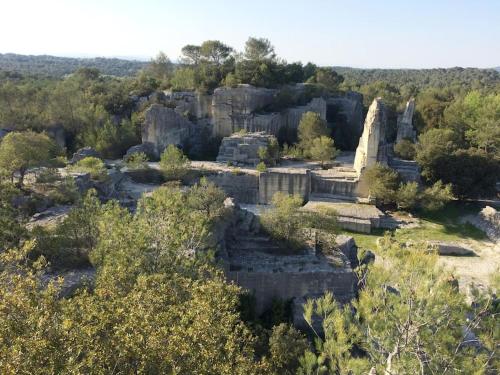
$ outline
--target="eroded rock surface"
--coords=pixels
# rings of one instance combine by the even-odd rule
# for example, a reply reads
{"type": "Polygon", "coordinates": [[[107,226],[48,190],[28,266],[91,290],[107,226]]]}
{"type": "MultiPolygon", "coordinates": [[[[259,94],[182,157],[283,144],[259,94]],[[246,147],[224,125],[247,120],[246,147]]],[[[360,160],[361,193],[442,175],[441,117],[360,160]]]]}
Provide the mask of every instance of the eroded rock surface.
{"type": "Polygon", "coordinates": [[[414,142],[416,141],[416,132],[413,126],[413,117],[415,109],[415,101],[412,97],[407,103],[404,113],[398,116],[397,123],[397,134],[396,143],[404,139],[408,139],[414,142]]]}
{"type": "Polygon", "coordinates": [[[387,119],[385,107],[382,102],[381,98],[376,98],[370,106],[364,123],[364,129],[357,148],[354,163],[354,168],[360,176],[362,170],[375,164],[378,162],[387,163],[387,156],[386,143],[385,139],[387,119]]]}
{"type": "Polygon", "coordinates": [[[182,146],[188,142],[190,135],[190,131],[193,124],[186,118],[178,113],[173,109],[157,104],[153,104],[145,113],[145,121],[142,132],[142,142],[153,144],[154,151],[157,156],[170,144],[182,146]]]}

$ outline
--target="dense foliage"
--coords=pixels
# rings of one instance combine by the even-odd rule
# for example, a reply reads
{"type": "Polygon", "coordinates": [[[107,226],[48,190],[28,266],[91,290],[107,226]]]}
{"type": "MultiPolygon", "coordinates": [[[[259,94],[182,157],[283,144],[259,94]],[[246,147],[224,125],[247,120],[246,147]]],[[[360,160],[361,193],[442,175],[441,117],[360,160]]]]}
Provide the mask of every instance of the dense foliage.
{"type": "Polygon", "coordinates": [[[362,274],[362,289],[358,299],[353,305],[354,315],[349,306],[340,307],[329,293],[317,300],[310,300],[305,307],[305,318],[316,334],[315,352],[307,352],[301,360],[300,374],[368,374],[372,368],[374,373],[397,374],[430,374],[434,373],[473,374],[493,374],[498,368],[498,360],[495,356],[495,340],[498,344],[498,329],[494,327],[499,305],[491,299],[482,301],[472,308],[467,307],[463,297],[452,282],[453,278],[437,265],[437,256],[422,245],[403,245],[385,237],[382,246],[384,258],[390,260],[391,267],[372,265],[367,272],[362,274]],[[322,334],[315,329],[315,320],[321,320],[322,334]],[[470,331],[475,331],[478,336],[470,338],[470,331]]]}

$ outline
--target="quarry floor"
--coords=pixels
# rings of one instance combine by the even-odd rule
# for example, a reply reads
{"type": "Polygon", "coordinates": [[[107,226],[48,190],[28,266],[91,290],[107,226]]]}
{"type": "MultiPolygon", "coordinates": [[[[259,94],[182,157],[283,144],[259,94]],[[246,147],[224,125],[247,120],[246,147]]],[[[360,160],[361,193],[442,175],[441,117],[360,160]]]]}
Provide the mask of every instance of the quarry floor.
{"type": "MultiPolygon", "coordinates": [[[[430,216],[417,217],[418,225],[410,228],[402,228],[391,231],[394,238],[403,242],[410,240],[415,242],[433,240],[459,243],[474,250],[476,256],[440,256],[439,263],[447,269],[452,271],[455,277],[459,280],[460,290],[468,296],[473,285],[481,289],[486,289],[494,286],[498,288],[498,276],[500,272],[500,243],[496,243],[488,239],[485,234],[468,223],[464,224],[459,219],[479,209],[466,204],[456,204],[449,208],[430,216]]],[[[370,234],[363,234],[344,231],[340,233],[351,235],[360,249],[368,249],[378,255],[376,240],[384,235],[384,231],[380,230],[370,234]]]]}

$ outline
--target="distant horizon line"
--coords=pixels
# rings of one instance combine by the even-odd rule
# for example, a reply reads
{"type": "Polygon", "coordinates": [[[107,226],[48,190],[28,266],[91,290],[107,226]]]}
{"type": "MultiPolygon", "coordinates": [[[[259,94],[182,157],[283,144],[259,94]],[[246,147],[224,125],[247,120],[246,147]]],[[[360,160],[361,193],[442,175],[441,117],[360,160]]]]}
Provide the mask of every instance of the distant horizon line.
{"type": "MultiPolygon", "coordinates": [[[[70,54],[66,55],[52,54],[31,54],[12,52],[0,52],[0,55],[15,55],[35,57],[55,57],[62,58],[85,59],[94,59],[98,58],[107,59],[116,59],[144,63],[151,61],[155,56],[149,57],[141,55],[110,55],[84,54],[70,54]]],[[[317,64],[311,61],[304,63],[301,61],[297,61],[305,65],[310,62],[318,66],[338,68],[347,68],[365,70],[414,70],[449,69],[458,68],[467,69],[469,68],[487,70],[500,70],[500,64],[495,66],[485,67],[469,66],[465,67],[456,65],[457,66],[439,67],[424,67],[420,68],[410,67],[367,67],[344,65],[327,65],[317,64]]],[[[173,63],[178,64],[178,59],[170,59],[173,63]]]]}

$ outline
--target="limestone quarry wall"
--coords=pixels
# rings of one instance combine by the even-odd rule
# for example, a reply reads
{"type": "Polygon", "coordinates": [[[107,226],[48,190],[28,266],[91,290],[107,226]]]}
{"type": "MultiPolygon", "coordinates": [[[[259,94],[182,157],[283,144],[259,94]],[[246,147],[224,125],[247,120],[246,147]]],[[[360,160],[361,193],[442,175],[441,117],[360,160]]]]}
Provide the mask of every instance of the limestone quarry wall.
{"type": "Polygon", "coordinates": [[[221,188],[227,195],[233,198],[239,203],[254,204],[259,204],[259,176],[256,174],[238,174],[231,172],[222,172],[214,175],[207,176],[208,180],[213,182],[217,186],[221,188]]]}
{"type": "Polygon", "coordinates": [[[266,107],[274,103],[278,90],[262,88],[257,88],[250,85],[239,85],[234,88],[227,87],[215,89],[212,99],[212,114],[213,132],[216,137],[225,137],[230,135],[239,130],[244,129],[250,132],[264,131],[275,136],[282,129],[297,129],[301,118],[304,113],[308,111],[319,113],[321,118],[326,119],[326,101],[322,98],[314,98],[306,105],[288,108],[280,112],[266,113],[262,113],[266,107]]]}
{"type": "Polygon", "coordinates": [[[308,200],[310,192],[310,182],[311,180],[310,171],[305,170],[301,172],[297,171],[284,172],[278,171],[268,171],[260,174],[259,179],[259,204],[267,204],[271,203],[273,195],[277,192],[282,192],[291,195],[300,195],[304,200],[308,200]]]}
{"type": "Polygon", "coordinates": [[[142,129],[142,142],[153,144],[155,153],[158,155],[170,144],[178,145],[182,145],[189,139],[192,123],[184,117],[180,115],[172,109],[158,104],[153,104],[145,113],[145,123],[142,129]]]}
{"type": "Polygon", "coordinates": [[[269,105],[274,101],[277,90],[261,88],[257,88],[250,85],[238,85],[236,88],[226,87],[217,88],[214,92],[212,100],[212,112],[214,128],[214,134],[218,136],[228,136],[241,129],[246,128],[246,124],[251,120],[255,111],[269,105]]]}
{"type": "Polygon", "coordinates": [[[353,197],[358,196],[358,181],[337,180],[327,179],[312,173],[311,178],[311,193],[320,194],[325,194],[340,195],[349,197],[353,197]]]}
{"type": "Polygon", "coordinates": [[[167,100],[176,106],[175,111],[183,116],[187,113],[191,116],[197,119],[207,118],[212,116],[212,95],[190,91],[175,92],[169,91],[165,91],[164,93],[167,100]]]}
{"type": "Polygon", "coordinates": [[[310,296],[320,296],[328,291],[332,292],[336,300],[344,304],[354,298],[356,290],[356,278],[353,272],[350,268],[340,268],[334,272],[330,271],[292,272],[275,272],[229,271],[226,272],[226,277],[240,286],[248,290],[254,294],[256,299],[256,311],[259,315],[271,306],[273,299],[278,298],[285,300],[310,296]]]}

